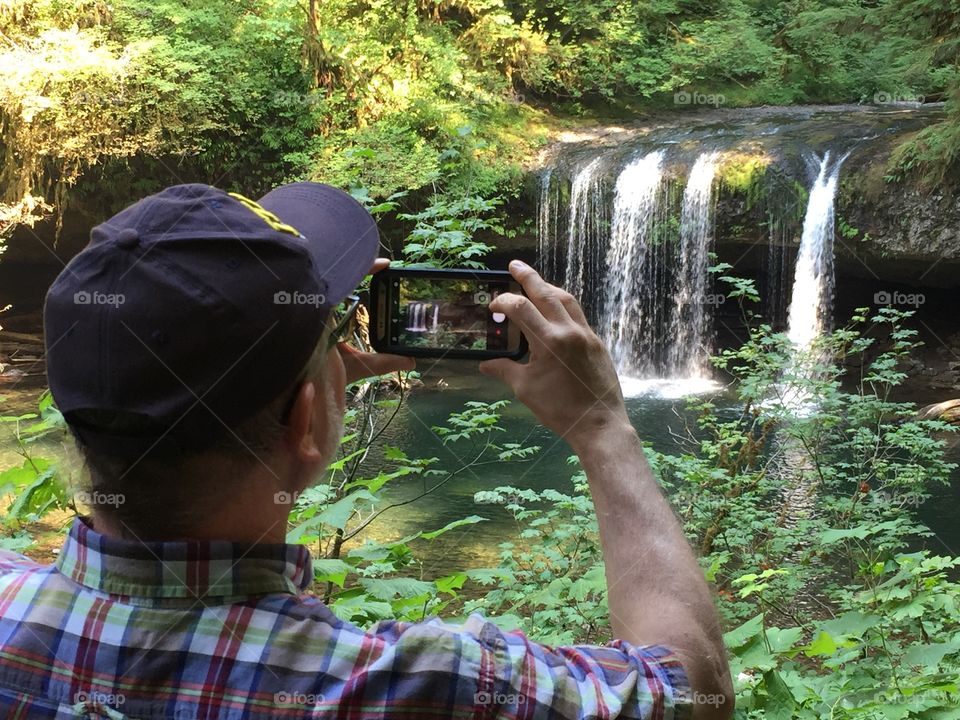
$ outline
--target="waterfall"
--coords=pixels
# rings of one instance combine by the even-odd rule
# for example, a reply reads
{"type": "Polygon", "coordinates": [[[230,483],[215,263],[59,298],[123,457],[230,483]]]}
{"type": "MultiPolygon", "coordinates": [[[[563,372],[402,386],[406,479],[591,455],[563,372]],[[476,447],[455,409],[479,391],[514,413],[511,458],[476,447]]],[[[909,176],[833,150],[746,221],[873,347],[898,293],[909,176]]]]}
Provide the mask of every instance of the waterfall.
{"type": "Polygon", "coordinates": [[[834,204],[840,168],[846,156],[842,157],[830,170],[830,153],[826,152],[819,162],[819,171],[810,192],[795,269],[795,276],[788,314],[788,338],[802,351],[808,351],[816,338],[829,328],[831,320],[834,284],[833,265],[835,223],[834,218],[834,204]]]}
{"type": "Polygon", "coordinates": [[[435,332],[438,324],[439,304],[416,301],[408,304],[407,309],[408,326],[405,329],[412,332],[435,332]],[[427,328],[427,315],[432,311],[432,327],[427,328]]]}
{"type": "MultiPolygon", "coordinates": [[[[615,185],[609,247],[606,256],[606,292],[601,331],[620,374],[633,376],[650,371],[650,352],[656,339],[654,318],[659,306],[657,288],[649,285],[656,282],[656,274],[649,271],[650,235],[653,228],[663,176],[664,151],[658,150],[632,160],[620,172],[615,185]]],[[[573,192],[571,192],[571,217],[573,217],[573,192]]]]}
{"type": "Polygon", "coordinates": [[[407,315],[408,317],[408,325],[406,330],[416,332],[420,330],[418,321],[421,304],[418,302],[413,302],[408,305],[407,315]]]}
{"type": "Polygon", "coordinates": [[[574,295],[580,297],[584,290],[585,247],[588,243],[588,239],[595,234],[600,215],[597,206],[601,201],[600,174],[601,156],[597,156],[577,171],[572,180],[570,192],[570,215],[567,244],[566,270],[564,280],[564,287],[574,295]]]}
{"type": "Polygon", "coordinates": [[[578,164],[570,174],[569,206],[566,218],[559,218],[560,195],[555,168],[540,175],[537,226],[540,269],[579,298],[589,319],[609,348],[626,394],[655,393],[677,396],[712,388],[707,360],[710,350],[711,315],[715,308],[709,293],[708,257],[713,237],[714,194],[713,183],[720,156],[715,150],[701,154],[693,164],[681,203],[678,186],[667,177],[667,150],[656,149],[634,156],[619,169],[611,187],[601,155],[578,164]]]}
{"type": "Polygon", "coordinates": [[[719,158],[718,152],[709,152],[700,155],[691,169],[683,195],[680,226],[680,239],[676,286],[673,297],[673,311],[667,336],[670,340],[668,355],[667,370],[670,377],[701,378],[709,376],[708,364],[711,316],[719,302],[719,296],[709,295],[708,256],[713,237],[713,183],[719,158]]]}
{"type": "Polygon", "coordinates": [[[551,193],[551,186],[553,175],[553,167],[547,169],[540,175],[540,187],[538,204],[537,227],[539,266],[540,273],[545,279],[552,281],[557,275],[557,263],[555,246],[553,239],[556,233],[556,210],[554,206],[557,201],[556,195],[551,193]]]}
{"type": "MultiPolygon", "coordinates": [[[[725,306],[708,270],[715,244],[722,259],[735,266],[731,276],[753,278],[759,296],[761,317],[795,345],[793,369],[799,385],[809,386],[813,370],[801,360],[831,328],[834,287],[835,198],[848,152],[888,130],[887,114],[863,122],[868,128],[845,122],[829,132],[825,113],[796,110],[796,116],[745,111],[743,119],[731,116],[720,123],[676,118],[676,128],[665,122],[567,138],[550,149],[551,162],[528,189],[532,200],[539,203],[535,217],[539,267],[550,282],[565,288],[579,300],[588,321],[608,346],[624,388],[662,394],[666,380],[682,390],[709,385],[714,374],[709,358],[715,344],[715,328],[723,328],[718,340],[726,345],[742,340],[746,329],[735,307],[725,306]],[[831,152],[821,145],[829,137],[831,152]]],[[[897,127],[920,127],[925,120],[919,116],[897,127]]]]}

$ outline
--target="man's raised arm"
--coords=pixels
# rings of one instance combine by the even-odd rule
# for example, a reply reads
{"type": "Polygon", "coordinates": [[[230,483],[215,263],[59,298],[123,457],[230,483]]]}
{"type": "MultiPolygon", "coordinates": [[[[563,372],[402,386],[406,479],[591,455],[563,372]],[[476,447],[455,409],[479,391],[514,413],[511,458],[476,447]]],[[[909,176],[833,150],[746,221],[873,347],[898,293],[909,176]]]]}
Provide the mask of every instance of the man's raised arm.
{"type": "Polygon", "coordinates": [[[728,718],[733,712],[733,694],[719,621],[707,583],[677,519],[655,481],[640,442],[628,419],[613,362],[599,338],[590,328],[578,303],[570,294],[544,281],[532,268],[516,260],[509,267],[528,297],[504,293],[491,302],[491,310],[504,313],[521,327],[530,345],[530,358],[526,365],[504,359],[481,362],[480,371],[503,380],[542,423],[562,436],[577,453],[587,476],[596,510],[606,570],[611,625],[615,637],[637,645],[661,645],[670,648],[683,662],[693,692],[694,718],[728,718]]]}

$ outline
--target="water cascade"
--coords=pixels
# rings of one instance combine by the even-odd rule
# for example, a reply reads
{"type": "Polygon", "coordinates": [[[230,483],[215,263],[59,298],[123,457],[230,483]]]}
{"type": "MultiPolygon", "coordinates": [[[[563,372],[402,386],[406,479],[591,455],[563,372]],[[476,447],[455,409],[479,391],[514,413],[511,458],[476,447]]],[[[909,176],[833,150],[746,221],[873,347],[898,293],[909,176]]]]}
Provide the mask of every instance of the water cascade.
{"type": "Polygon", "coordinates": [[[541,274],[548,279],[553,278],[557,271],[556,247],[552,240],[556,236],[557,226],[557,205],[559,200],[555,193],[551,193],[551,185],[553,178],[553,168],[547,168],[540,177],[540,187],[538,203],[537,226],[539,267],[541,274]]]}
{"type": "Polygon", "coordinates": [[[714,181],[721,153],[712,150],[700,154],[691,164],[681,202],[678,185],[669,172],[682,164],[670,165],[667,149],[654,148],[633,156],[612,175],[599,156],[574,164],[569,181],[569,208],[561,215],[559,187],[553,168],[540,176],[537,223],[540,268],[548,278],[564,286],[581,300],[587,315],[607,344],[627,393],[657,392],[682,394],[711,386],[708,362],[715,302],[711,302],[708,261],[714,233],[714,181]]]}
{"type": "Polygon", "coordinates": [[[834,284],[834,273],[833,269],[835,224],[834,219],[834,201],[837,189],[840,167],[847,156],[842,157],[834,166],[830,168],[830,153],[826,152],[819,162],[818,175],[810,191],[801,240],[795,267],[795,276],[788,316],[788,337],[801,351],[808,351],[816,338],[829,328],[831,319],[834,284]]]}
{"type": "Polygon", "coordinates": [[[436,332],[438,323],[439,309],[439,304],[420,302],[412,302],[407,305],[407,315],[409,323],[406,329],[411,332],[436,332]],[[427,327],[427,322],[428,316],[431,316],[432,322],[430,327],[427,327]]]}
{"type": "Polygon", "coordinates": [[[673,312],[670,321],[668,336],[671,340],[668,353],[667,370],[672,377],[691,378],[709,377],[708,358],[711,350],[709,333],[711,326],[711,316],[719,302],[720,295],[709,294],[708,257],[713,238],[713,216],[714,206],[713,183],[719,158],[718,152],[709,152],[700,155],[691,169],[684,192],[681,211],[679,256],[677,260],[677,281],[673,296],[673,312]]]}
{"type": "MultiPolygon", "coordinates": [[[[650,236],[653,229],[663,174],[663,151],[658,150],[632,160],[621,170],[615,185],[610,233],[610,242],[606,257],[607,270],[605,300],[601,330],[620,374],[635,377],[650,372],[651,351],[657,339],[654,335],[656,315],[663,310],[659,301],[655,263],[650,262],[651,247],[650,236]]],[[[571,207],[571,227],[575,226],[571,207]]]]}
{"type": "Polygon", "coordinates": [[[597,207],[601,200],[600,184],[602,180],[600,171],[602,157],[597,156],[578,171],[572,179],[570,193],[570,217],[567,244],[567,257],[564,284],[567,290],[576,296],[580,296],[584,289],[585,247],[587,243],[585,239],[595,234],[600,214],[597,207]]]}
{"type": "MultiPolygon", "coordinates": [[[[721,258],[734,264],[733,276],[757,278],[762,317],[777,329],[784,328],[800,354],[830,329],[834,289],[834,203],[845,153],[867,140],[862,127],[853,127],[823,147],[822,119],[803,116],[794,124],[764,117],[728,125],[704,124],[624,133],[626,143],[611,137],[573,143],[558,149],[536,188],[538,264],[545,277],[568,290],[580,300],[587,317],[610,349],[625,392],[683,393],[708,388],[714,376],[708,359],[714,349],[714,325],[725,328],[722,341],[729,344],[744,335],[737,308],[723,306],[723,287],[714,288],[710,257],[717,241],[721,258]],[[722,166],[726,182],[717,182],[722,166]]],[[[800,378],[813,376],[798,367],[800,378]]]]}

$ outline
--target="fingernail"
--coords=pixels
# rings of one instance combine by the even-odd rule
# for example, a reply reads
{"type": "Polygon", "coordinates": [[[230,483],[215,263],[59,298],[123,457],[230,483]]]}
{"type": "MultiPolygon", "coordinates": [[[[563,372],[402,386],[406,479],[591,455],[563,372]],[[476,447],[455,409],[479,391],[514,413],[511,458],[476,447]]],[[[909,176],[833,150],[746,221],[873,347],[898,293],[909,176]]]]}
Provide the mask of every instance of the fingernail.
{"type": "Polygon", "coordinates": [[[518,270],[523,270],[530,269],[530,266],[521,260],[515,259],[510,262],[511,268],[518,270]]]}

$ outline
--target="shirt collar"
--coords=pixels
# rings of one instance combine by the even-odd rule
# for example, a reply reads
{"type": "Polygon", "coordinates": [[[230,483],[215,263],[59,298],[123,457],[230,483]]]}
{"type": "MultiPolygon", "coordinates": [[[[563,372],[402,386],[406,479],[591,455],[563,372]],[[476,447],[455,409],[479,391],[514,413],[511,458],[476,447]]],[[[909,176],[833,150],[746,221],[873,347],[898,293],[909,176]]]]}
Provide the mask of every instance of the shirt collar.
{"type": "Polygon", "coordinates": [[[84,518],[76,518],[56,562],[59,571],[81,585],[110,594],[162,600],[186,599],[194,601],[243,597],[274,593],[296,594],[306,589],[313,577],[310,553],[305,546],[294,544],[246,544],[219,540],[209,541],[138,542],[104,535],[93,530],[84,518]]]}

